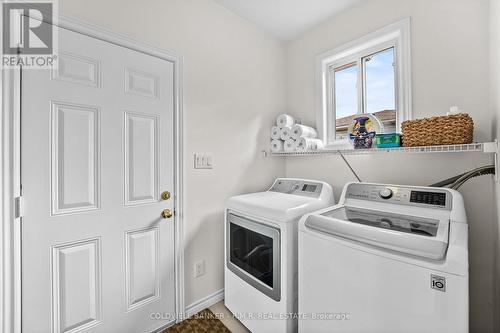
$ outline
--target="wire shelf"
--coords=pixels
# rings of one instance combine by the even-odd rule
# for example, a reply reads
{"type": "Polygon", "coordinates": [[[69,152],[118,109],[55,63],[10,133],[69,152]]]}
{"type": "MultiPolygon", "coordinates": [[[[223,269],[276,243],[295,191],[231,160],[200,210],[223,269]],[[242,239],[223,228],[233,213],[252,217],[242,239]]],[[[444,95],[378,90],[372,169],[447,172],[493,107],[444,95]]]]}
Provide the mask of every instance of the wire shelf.
{"type": "Polygon", "coordinates": [[[432,146],[410,147],[381,148],[363,149],[327,149],[314,151],[294,152],[269,152],[270,156],[293,156],[316,155],[357,155],[366,154],[389,153],[448,153],[471,152],[494,153],[498,152],[497,142],[474,143],[468,144],[446,145],[432,146]]]}

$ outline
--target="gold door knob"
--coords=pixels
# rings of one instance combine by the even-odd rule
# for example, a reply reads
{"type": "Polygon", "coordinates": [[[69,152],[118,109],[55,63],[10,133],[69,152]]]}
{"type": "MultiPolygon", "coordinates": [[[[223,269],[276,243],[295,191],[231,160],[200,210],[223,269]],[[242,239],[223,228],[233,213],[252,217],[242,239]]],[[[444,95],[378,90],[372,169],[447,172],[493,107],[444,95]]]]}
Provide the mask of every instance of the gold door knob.
{"type": "Polygon", "coordinates": [[[163,200],[168,200],[171,196],[170,192],[168,191],[164,191],[164,193],[163,191],[161,195],[162,199],[163,200]]]}
{"type": "Polygon", "coordinates": [[[162,211],[161,215],[164,219],[169,218],[171,218],[173,215],[172,211],[170,209],[166,209],[162,211]]]}

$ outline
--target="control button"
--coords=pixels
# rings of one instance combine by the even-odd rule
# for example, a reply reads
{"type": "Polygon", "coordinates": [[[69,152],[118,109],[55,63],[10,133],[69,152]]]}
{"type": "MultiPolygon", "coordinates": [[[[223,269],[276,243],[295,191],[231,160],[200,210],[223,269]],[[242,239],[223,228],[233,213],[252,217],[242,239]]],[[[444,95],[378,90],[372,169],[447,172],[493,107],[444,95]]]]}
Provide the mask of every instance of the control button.
{"type": "Polygon", "coordinates": [[[299,188],[299,184],[294,184],[291,189],[293,191],[297,191],[299,188]]]}
{"type": "Polygon", "coordinates": [[[388,188],[383,188],[385,189],[380,190],[379,194],[381,198],[386,199],[387,199],[391,198],[393,194],[392,190],[388,188]]]}
{"type": "Polygon", "coordinates": [[[380,227],[388,229],[391,229],[391,225],[387,222],[382,221],[381,223],[380,221],[380,227]]]}

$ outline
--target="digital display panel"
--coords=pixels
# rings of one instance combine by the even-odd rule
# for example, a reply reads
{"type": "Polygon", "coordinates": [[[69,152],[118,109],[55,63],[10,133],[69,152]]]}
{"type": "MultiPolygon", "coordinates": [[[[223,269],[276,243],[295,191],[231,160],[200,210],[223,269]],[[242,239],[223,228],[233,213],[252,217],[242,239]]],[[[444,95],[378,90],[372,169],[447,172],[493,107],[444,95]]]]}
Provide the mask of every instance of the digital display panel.
{"type": "Polygon", "coordinates": [[[411,191],[410,200],[410,202],[426,204],[437,205],[442,206],[446,206],[446,193],[427,192],[421,191],[411,191]]]}
{"type": "Polygon", "coordinates": [[[315,192],[317,188],[317,185],[305,184],[304,184],[302,188],[302,191],[305,192],[315,192]]]}

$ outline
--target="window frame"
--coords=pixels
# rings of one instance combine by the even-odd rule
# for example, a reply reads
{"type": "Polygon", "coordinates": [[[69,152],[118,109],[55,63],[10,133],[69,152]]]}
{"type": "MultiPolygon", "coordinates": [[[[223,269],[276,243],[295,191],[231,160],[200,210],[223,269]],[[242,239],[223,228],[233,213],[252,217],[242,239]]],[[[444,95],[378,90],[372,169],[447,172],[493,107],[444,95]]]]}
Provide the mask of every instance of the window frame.
{"type": "Polygon", "coordinates": [[[357,66],[357,108],[359,112],[362,106],[362,92],[360,92],[360,78],[362,78],[361,68],[358,59],[350,57],[347,57],[341,62],[336,63],[329,66],[329,71],[327,80],[328,92],[328,97],[329,109],[327,115],[328,127],[327,127],[329,134],[330,132],[337,142],[338,140],[336,137],[336,98],[335,93],[336,89],[335,84],[335,75],[338,71],[349,68],[353,66],[357,66]]]}
{"type": "Polygon", "coordinates": [[[318,134],[323,141],[326,148],[334,149],[340,147],[345,148],[348,143],[348,139],[336,139],[336,126],[334,88],[334,81],[335,69],[355,63],[358,65],[358,111],[364,110],[366,103],[364,99],[365,83],[363,78],[364,70],[363,58],[393,47],[395,56],[395,80],[396,130],[400,132],[400,125],[402,121],[411,119],[412,115],[411,88],[411,42],[410,38],[411,28],[410,18],[406,18],[346,44],[317,56],[316,63],[316,99],[317,103],[316,110],[316,118],[318,134]]]}

